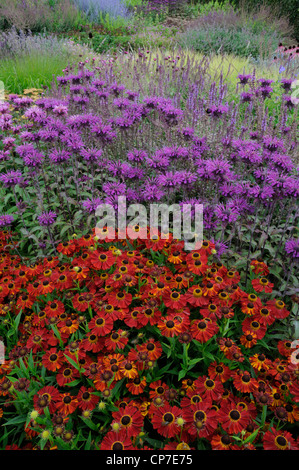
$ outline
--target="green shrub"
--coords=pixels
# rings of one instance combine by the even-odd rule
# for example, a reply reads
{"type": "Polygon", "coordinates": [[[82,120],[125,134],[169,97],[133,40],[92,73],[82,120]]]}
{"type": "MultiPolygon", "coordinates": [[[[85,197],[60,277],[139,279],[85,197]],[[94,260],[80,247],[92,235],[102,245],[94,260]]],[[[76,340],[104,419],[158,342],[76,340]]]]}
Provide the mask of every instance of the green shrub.
{"type": "Polygon", "coordinates": [[[277,48],[279,41],[275,34],[270,33],[266,31],[259,34],[255,33],[251,30],[245,27],[239,28],[220,26],[217,27],[213,26],[200,29],[193,29],[188,31],[180,36],[179,43],[183,46],[205,54],[217,53],[234,54],[238,56],[245,57],[251,56],[256,59],[264,55],[268,55],[270,51],[274,52],[277,48]]]}
{"type": "Polygon", "coordinates": [[[246,2],[243,0],[234,0],[233,2],[237,7],[240,6],[249,10],[255,11],[259,8],[265,6],[269,6],[275,13],[278,17],[287,17],[290,23],[293,27],[293,33],[295,38],[299,41],[299,5],[298,0],[246,0],[246,2]]]}
{"type": "Polygon", "coordinates": [[[52,32],[61,32],[76,29],[82,23],[86,22],[85,17],[75,6],[71,0],[28,0],[24,1],[20,0],[1,0],[0,5],[0,29],[14,27],[19,30],[29,30],[36,34],[45,30],[52,32]]]}

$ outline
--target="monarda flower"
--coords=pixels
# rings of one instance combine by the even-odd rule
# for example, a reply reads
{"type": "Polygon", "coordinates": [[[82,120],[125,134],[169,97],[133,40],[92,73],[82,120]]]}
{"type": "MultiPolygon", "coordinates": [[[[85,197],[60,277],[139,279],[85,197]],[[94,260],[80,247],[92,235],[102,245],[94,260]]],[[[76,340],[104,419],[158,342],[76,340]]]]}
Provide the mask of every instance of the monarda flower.
{"type": "Polygon", "coordinates": [[[10,225],[14,222],[14,216],[6,214],[0,214],[0,227],[6,227],[10,225]]]}
{"type": "Polygon", "coordinates": [[[8,188],[13,187],[20,184],[24,182],[24,180],[21,172],[19,171],[9,171],[11,172],[3,173],[0,176],[0,182],[2,182],[4,186],[8,188]]]}
{"type": "Polygon", "coordinates": [[[51,211],[45,211],[40,215],[38,216],[38,220],[40,225],[44,226],[48,226],[53,225],[57,217],[57,215],[55,212],[51,211]]]}
{"type": "Polygon", "coordinates": [[[289,240],[285,243],[285,250],[288,255],[292,258],[297,259],[295,258],[299,258],[299,238],[297,239],[294,238],[289,240]]]}

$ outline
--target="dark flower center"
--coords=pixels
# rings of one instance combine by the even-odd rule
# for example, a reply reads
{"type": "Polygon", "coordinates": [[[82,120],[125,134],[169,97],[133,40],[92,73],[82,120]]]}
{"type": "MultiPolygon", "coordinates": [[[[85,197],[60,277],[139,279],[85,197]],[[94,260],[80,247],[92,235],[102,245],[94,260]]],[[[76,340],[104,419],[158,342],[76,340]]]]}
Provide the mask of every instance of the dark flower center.
{"type": "Polygon", "coordinates": [[[229,414],[231,419],[234,421],[235,421],[239,420],[241,415],[240,415],[239,411],[235,410],[232,410],[229,414]]]}
{"type": "Polygon", "coordinates": [[[131,422],[131,417],[126,415],[122,417],[120,421],[121,421],[122,424],[126,426],[127,425],[131,422]]]}
{"type": "Polygon", "coordinates": [[[165,421],[169,423],[171,423],[172,422],[174,418],[172,414],[170,413],[166,413],[163,418],[164,420],[165,421]]]}
{"type": "Polygon", "coordinates": [[[283,447],[286,446],[287,442],[287,440],[282,436],[278,436],[277,439],[277,443],[281,446],[283,447]]]}

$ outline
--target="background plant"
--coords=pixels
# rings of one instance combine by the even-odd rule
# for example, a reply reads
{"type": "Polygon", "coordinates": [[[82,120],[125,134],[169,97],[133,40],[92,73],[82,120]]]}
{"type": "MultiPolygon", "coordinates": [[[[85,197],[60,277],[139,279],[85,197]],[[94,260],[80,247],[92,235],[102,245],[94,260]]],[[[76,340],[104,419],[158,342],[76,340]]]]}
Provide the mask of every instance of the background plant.
{"type": "Polygon", "coordinates": [[[13,29],[0,33],[0,79],[4,84],[6,92],[22,94],[25,89],[34,88],[39,88],[50,85],[53,79],[53,75],[60,74],[68,63],[77,62],[80,55],[84,54],[88,57],[88,53],[83,46],[76,45],[70,41],[65,39],[60,39],[52,35],[36,35],[13,29]]]}
{"type": "Polygon", "coordinates": [[[2,0],[0,7],[0,25],[2,22],[2,27],[9,28],[14,27],[19,30],[29,30],[34,33],[43,32],[45,29],[50,32],[60,32],[68,30],[76,29],[80,24],[85,22],[85,18],[75,6],[71,0],[2,0]]]}

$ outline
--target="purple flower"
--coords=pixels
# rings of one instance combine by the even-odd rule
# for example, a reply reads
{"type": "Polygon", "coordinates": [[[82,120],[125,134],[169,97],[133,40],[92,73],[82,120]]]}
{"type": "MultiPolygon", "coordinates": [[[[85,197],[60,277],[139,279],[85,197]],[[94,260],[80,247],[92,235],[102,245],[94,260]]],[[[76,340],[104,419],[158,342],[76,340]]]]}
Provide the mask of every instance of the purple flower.
{"type": "Polygon", "coordinates": [[[91,132],[95,134],[99,139],[102,143],[103,145],[112,142],[112,140],[116,138],[116,133],[112,131],[112,127],[110,125],[98,124],[94,124],[91,128],[91,132]]]}
{"type": "Polygon", "coordinates": [[[49,159],[54,163],[62,163],[70,159],[71,155],[70,152],[68,152],[64,150],[54,149],[49,155],[49,159]]]}
{"type": "Polygon", "coordinates": [[[110,183],[104,183],[102,189],[104,193],[108,196],[121,196],[125,195],[126,191],[126,184],[124,183],[116,182],[112,182],[110,183]]]}
{"type": "Polygon", "coordinates": [[[82,148],[80,153],[85,161],[90,162],[94,162],[99,161],[101,156],[102,156],[102,151],[101,149],[93,148],[86,149],[82,148]]]}
{"type": "Polygon", "coordinates": [[[258,80],[261,84],[261,87],[268,87],[271,83],[275,82],[274,81],[270,79],[266,79],[262,78],[258,80]]]}
{"type": "Polygon", "coordinates": [[[234,205],[230,204],[225,205],[221,203],[222,204],[219,204],[215,205],[215,214],[221,222],[227,223],[231,223],[236,221],[239,218],[240,214],[237,208],[236,208],[232,206],[234,205]]]}
{"type": "Polygon", "coordinates": [[[222,255],[228,248],[228,247],[225,243],[215,240],[212,237],[210,241],[215,244],[215,248],[217,252],[218,257],[222,256],[222,255]]]}
{"type": "Polygon", "coordinates": [[[95,212],[98,206],[104,202],[99,198],[94,198],[92,199],[88,199],[82,202],[82,205],[87,212],[91,213],[95,212]]]}
{"type": "Polygon", "coordinates": [[[15,218],[11,215],[7,215],[3,214],[5,215],[0,215],[0,227],[5,227],[13,223],[14,219],[15,218]]]}
{"type": "Polygon", "coordinates": [[[136,149],[131,150],[133,151],[128,152],[127,156],[130,161],[133,161],[137,163],[141,163],[145,161],[148,156],[148,155],[145,151],[136,149]]]}
{"type": "Polygon", "coordinates": [[[295,101],[292,96],[288,95],[283,95],[283,100],[288,109],[291,109],[295,107],[295,101]]]}
{"type": "Polygon", "coordinates": [[[13,187],[24,182],[22,174],[20,171],[9,171],[11,172],[3,173],[0,176],[0,180],[4,185],[6,187],[13,187]]]}
{"type": "Polygon", "coordinates": [[[270,95],[273,91],[273,89],[269,86],[261,86],[261,87],[256,89],[255,92],[257,96],[260,95],[261,95],[263,99],[264,99],[270,96],[270,95]]]}
{"type": "Polygon", "coordinates": [[[285,251],[293,258],[299,258],[299,239],[291,239],[287,241],[285,245],[285,251]]]}
{"type": "Polygon", "coordinates": [[[207,110],[208,114],[209,114],[213,117],[219,118],[229,111],[229,107],[226,105],[211,105],[207,110]]]}
{"type": "Polygon", "coordinates": [[[238,77],[240,79],[240,83],[244,85],[248,83],[251,79],[252,81],[253,76],[248,74],[248,75],[243,74],[239,74],[238,77]]]}
{"type": "Polygon", "coordinates": [[[253,98],[253,93],[247,92],[242,92],[240,95],[242,103],[243,102],[251,102],[253,98]]]}
{"type": "Polygon", "coordinates": [[[281,80],[281,84],[282,88],[286,91],[289,91],[291,88],[291,86],[293,82],[293,81],[294,80],[285,78],[281,80]]]}
{"type": "Polygon", "coordinates": [[[38,215],[38,220],[41,226],[48,226],[53,225],[57,217],[57,215],[55,212],[51,211],[44,211],[39,217],[38,215]]]}

